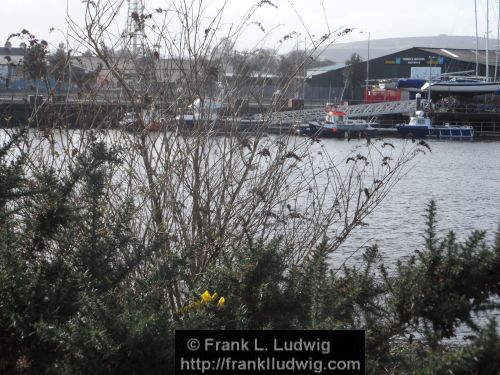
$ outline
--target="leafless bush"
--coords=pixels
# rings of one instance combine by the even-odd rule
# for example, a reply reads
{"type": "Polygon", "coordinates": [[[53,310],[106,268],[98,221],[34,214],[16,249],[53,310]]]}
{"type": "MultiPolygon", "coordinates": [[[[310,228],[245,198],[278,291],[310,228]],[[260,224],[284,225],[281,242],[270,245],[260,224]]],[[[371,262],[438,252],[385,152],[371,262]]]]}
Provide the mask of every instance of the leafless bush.
{"type": "MultiPolygon", "coordinates": [[[[85,26],[70,22],[70,40],[90,51],[100,59],[94,75],[107,84],[80,89],[77,97],[67,96],[65,105],[57,107],[48,103],[33,112],[30,123],[42,128],[41,114],[56,111],[57,118],[50,124],[54,129],[48,138],[32,138],[24,146],[28,152],[32,171],[50,166],[64,175],[87,145],[89,132],[118,150],[122,164],[111,171],[105,210],[111,218],[117,208],[131,198],[134,203],[136,236],[146,243],[160,240],[161,250],[141,266],[142,273],[154,267],[155,259],[196,250],[190,258],[190,273],[184,281],[169,287],[169,299],[173,311],[184,304],[184,296],[202,274],[222,256],[231,257],[232,252],[250,238],[267,241],[282,235],[285,245],[293,249],[290,262],[300,265],[307,261],[319,242],[325,240],[332,254],[380,203],[403,174],[419,149],[409,143],[407,148],[395,150],[379,141],[370,142],[353,150],[352,154],[339,161],[329,155],[320,142],[285,133],[269,136],[273,114],[301,69],[301,64],[279,81],[280,98],[263,111],[262,121],[252,123],[252,133],[242,132],[238,105],[226,106],[224,123],[209,116],[212,108],[203,109],[192,128],[181,124],[175,116],[187,113],[187,106],[198,98],[232,104],[245,93],[246,97],[263,106],[266,66],[260,67],[260,77],[245,70],[245,60],[238,60],[241,76],[224,76],[234,43],[249,32],[255,11],[260,7],[273,6],[266,0],[251,8],[241,21],[221,35],[216,31],[222,28],[225,3],[215,10],[203,1],[172,1],[167,7],[148,14],[136,14],[137,32],[145,34],[141,50],[133,51],[127,47],[134,35],[120,35],[112,30],[116,15],[127,5],[125,1],[97,0],[87,2],[85,26]],[[117,124],[125,111],[135,113],[137,125],[127,132],[117,124]],[[69,111],[74,111],[71,120],[78,129],[69,128],[65,120],[69,111]],[[152,132],[148,130],[150,120],[160,124],[162,129],[152,132]],[[147,109],[153,112],[147,120],[144,114],[147,109]]],[[[324,36],[310,42],[312,47],[303,58],[302,64],[348,30],[327,30],[324,36]]]]}

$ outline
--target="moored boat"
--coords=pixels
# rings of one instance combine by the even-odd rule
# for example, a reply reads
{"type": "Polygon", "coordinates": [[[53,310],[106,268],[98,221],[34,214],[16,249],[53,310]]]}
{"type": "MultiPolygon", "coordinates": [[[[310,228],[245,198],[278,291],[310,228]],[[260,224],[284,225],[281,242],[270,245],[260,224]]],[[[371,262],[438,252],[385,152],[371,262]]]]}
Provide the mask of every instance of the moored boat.
{"type": "Polygon", "coordinates": [[[421,92],[424,85],[427,84],[427,80],[423,79],[411,78],[407,79],[399,79],[396,84],[396,89],[412,92],[421,92]]]}
{"type": "Polygon", "coordinates": [[[424,111],[416,111],[415,116],[412,116],[408,124],[400,124],[396,125],[399,134],[405,137],[417,138],[436,137],[442,139],[473,140],[474,135],[474,130],[472,126],[468,125],[456,125],[446,124],[443,126],[435,127],[433,126],[430,118],[426,116],[424,111]]]}
{"type": "Polygon", "coordinates": [[[472,140],[474,136],[474,131],[473,127],[469,126],[454,126],[447,124],[443,127],[438,127],[434,128],[436,133],[436,136],[441,139],[445,139],[472,140]]]}
{"type": "Polygon", "coordinates": [[[299,134],[306,135],[323,138],[345,138],[345,130],[339,129],[336,123],[322,122],[314,121],[310,121],[307,125],[303,126],[297,127],[299,134]]]}
{"type": "Polygon", "coordinates": [[[368,130],[375,130],[373,126],[378,126],[378,123],[373,122],[369,122],[364,119],[350,118],[347,116],[345,112],[334,110],[328,111],[325,117],[325,124],[335,124],[338,130],[349,132],[360,132],[368,130]]]}
{"type": "Polygon", "coordinates": [[[189,126],[193,126],[197,123],[206,122],[212,123],[220,120],[220,115],[221,111],[225,108],[221,102],[208,98],[204,100],[197,98],[192,104],[187,107],[187,111],[177,116],[176,119],[179,123],[189,126]]]}
{"type": "Polygon", "coordinates": [[[430,134],[430,130],[432,127],[431,121],[429,117],[427,117],[423,111],[416,111],[415,116],[411,116],[408,124],[397,124],[396,127],[399,134],[405,137],[426,138],[430,134]]]}
{"type": "Polygon", "coordinates": [[[428,91],[429,89],[433,92],[446,93],[478,94],[495,93],[500,90],[500,82],[489,82],[485,80],[470,78],[452,78],[447,80],[442,80],[430,83],[426,82],[421,88],[422,91],[428,91]]]}
{"type": "Polygon", "coordinates": [[[294,126],[295,131],[299,134],[327,138],[344,138],[348,134],[363,134],[371,137],[376,135],[377,129],[372,126],[379,123],[369,122],[363,119],[354,119],[347,116],[345,112],[339,111],[331,107],[327,107],[326,113],[324,121],[311,121],[306,125],[294,126]]]}
{"type": "Polygon", "coordinates": [[[157,117],[154,111],[142,111],[139,115],[143,118],[140,120],[135,112],[128,112],[124,114],[122,120],[119,121],[119,124],[122,129],[129,131],[135,131],[144,130],[153,131],[157,131],[161,129],[161,124],[162,120],[157,117]]]}

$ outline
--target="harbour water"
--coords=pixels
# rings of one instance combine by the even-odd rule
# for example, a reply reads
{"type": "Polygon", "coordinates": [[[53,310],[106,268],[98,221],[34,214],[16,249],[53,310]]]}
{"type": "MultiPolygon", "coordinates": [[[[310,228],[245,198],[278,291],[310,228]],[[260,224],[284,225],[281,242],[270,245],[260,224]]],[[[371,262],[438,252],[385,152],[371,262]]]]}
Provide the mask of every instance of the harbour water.
{"type": "MultiPolygon", "coordinates": [[[[438,209],[438,231],[443,236],[450,230],[454,231],[459,239],[463,240],[473,229],[486,230],[488,241],[492,241],[500,223],[500,143],[492,141],[450,141],[428,140],[432,152],[417,155],[408,167],[407,173],[394,187],[385,199],[368,218],[363,221],[369,225],[356,229],[331,258],[332,265],[337,266],[347,262],[353,264],[360,261],[364,248],[377,243],[381,254],[389,266],[399,259],[412,255],[417,250],[422,248],[425,223],[425,209],[431,199],[436,201],[438,209]]],[[[318,149],[326,152],[331,155],[333,161],[345,166],[345,158],[357,148],[361,149],[366,143],[365,139],[353,139],[349,142],[344,139],[322,139],[318,149]]],[[[402,150],[410,142],[402,139],[390,139],[396,150],[402,150]]],[[[0,131],[0,144],[4,143],[9,132],[0,131]]],[[[75,140],[80,136],[77,130],[71,135],[75,140]]],[[[305,138],[297,138],[296,142],[309,141],[305,138]]],[[[113,132],[114,136],[120,138],[119,132],[113,132]]],[[[49,142],[38,141],[43,145],[49,142]]]]}
{"type": "MultiPolygon", "coordinates": [[[[341,264],[345,261],[352,262],[359,260],[362,254],[360,247],[377,244],[385,261],[390,264],[401,258],[413,254],[415,250],[422,248],[425,223],[425,208],[431,199],[436,201],[438,209],[438,231],[443,236],[452,229],[462,241],[474,229],[486,230],[489,242],[493,240],[500,221],[500,143],[483,141],[464,142],[428,140],[432,152],[425,155],[421,154],[414,159],[407,175],[402,178],[372,215],[366,221],[369,225],[357,230],[332,259],[332,263],[336,265],[341,264]]],[[[344,155],[351,151],[354,146],[366,140],[349,141],[332,139],[323,141],[327,150],[334,155],[344,155]]],[[[400,139],[391,139],[390,142],[397,148],[407,141],[400,139]]]]}
{"type": "MultiPolygon", "coordinates": [[[[394,187],[385,199],[365,221],[369,225],[357,229],[339,249],[331,257],[331,265],[336,270],[343,264],[360,265],[364,248],[374,244],[378,244],[381,256],[390,270],[397,260],[411,256],[417,250],[423,248],[423,236],[425,225],[425,209],[431,199],[436,201],[438,209],[438,231],[443,237],[450,229],[455,232],[459,240],[464,240],[473,229],[486,230],[488,242],[493,242],[496,231],[500,222],[500,143],[482,141],[464,142],[428,140],[432,152],[417,155],[408,168],[407,173],[394,187]]],[[[345,159],[356,148],[361,149],[366,145],[366,140],[322,139],[320,144],[316,145],[318,149],[328,152],[340,166],[346,166],[345,159]]],[[[411,142],[401,139],[390,139],[396,150],[400,150],[411,142]]],[[[471,333],[467,327],[462,327],[459,331],[459,336],[464,337],[471,333]]],[[[8,138],[5,132],[0,131],[0,145],[8,138]]],[[[305,138],[296,138],[297,142],[311,142],[305,138]]],[[[485,317],[479,314],[478,321],[485,323],[485,317]]],[[[78,131],[72,134],[72,138],[77,139],[80,135],[78,131]]],[[[499,318],[500,313],[497,309],[493,314],[499,318]]],[[[114,136],[120,137],[119,132],[113,132],[114,136]]],[[[44,145],[49,143],[38,140],[44,145]]]]}

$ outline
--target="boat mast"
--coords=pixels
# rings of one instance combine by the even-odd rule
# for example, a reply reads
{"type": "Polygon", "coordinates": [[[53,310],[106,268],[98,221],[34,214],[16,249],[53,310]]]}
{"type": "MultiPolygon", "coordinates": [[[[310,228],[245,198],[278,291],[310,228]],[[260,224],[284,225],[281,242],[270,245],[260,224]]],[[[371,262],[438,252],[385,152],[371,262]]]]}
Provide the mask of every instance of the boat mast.
{"type": "Polygon", "coordinates": [[[429,56],[429,81],[428,96],[427,98],[430,108],[432,108],[431,92],[432,80],[432,56],[429,56]]]}
{"type": "Polygon", "coordinates": [[[486,80],[488,83],[489,79],[489,50],[488,46],[489,32],[489,0],[487,0],[486,3],[486,80]]]}
{"type": "Polygon", "coordinates": [[[497,28],[497,46],[495,56],[495,70],[494,79],[495,83],[497,81],[498,61],[499,48],[500,38],[500,0],[499,0],[498,9],[497,28]]]}
{"type": "Polygon", "coordinates": [[[478,31],[477,12],[477,0],[474,0],[475,16],[475,22],[476,40],[476,51],[475,55],[476,55],[475,61],[476,63],[475,72],[476,78],[479,74],[478,69],[478,56],[479,46],[478,31]]]}

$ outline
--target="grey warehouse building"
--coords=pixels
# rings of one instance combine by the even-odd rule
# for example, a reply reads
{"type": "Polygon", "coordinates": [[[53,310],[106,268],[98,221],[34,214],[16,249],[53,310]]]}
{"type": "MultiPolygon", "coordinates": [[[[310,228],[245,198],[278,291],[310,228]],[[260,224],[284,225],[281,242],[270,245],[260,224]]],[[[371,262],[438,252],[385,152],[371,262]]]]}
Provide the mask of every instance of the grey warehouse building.
{"type": "MultiPolygon", "coordinates": [[[[434,79],[445,74],[476,75],[476,65],[478,76],[486,76],[486,68],[487,54],[485,50],[436,48],[415,47],[373,59],[368,61],[370,85],[381,81],[390,82],[399,79],[413,78],[428,79],[431,74],[434,79]]],[[[338,99],[339,95],[343,95],[345,83],[345,71],[350,68],[348,64],[331,65],[331,70],[311,72],[308,81],[311,92],[324,97],[327,91],[329,97],[338,99]]],[[[498,71],[496,57],[496,51],[490,51],[488,56],[489,64],[489,76],[493,78],[497,77],[498,71]]],[[[365,86],[364,82],[360,88],[355,88],[353,100],[362,100],[365,86]]],[[[363,82],[366,81],[367,61],[362,61],[358,70],[363,72],[363,82]]]]}

